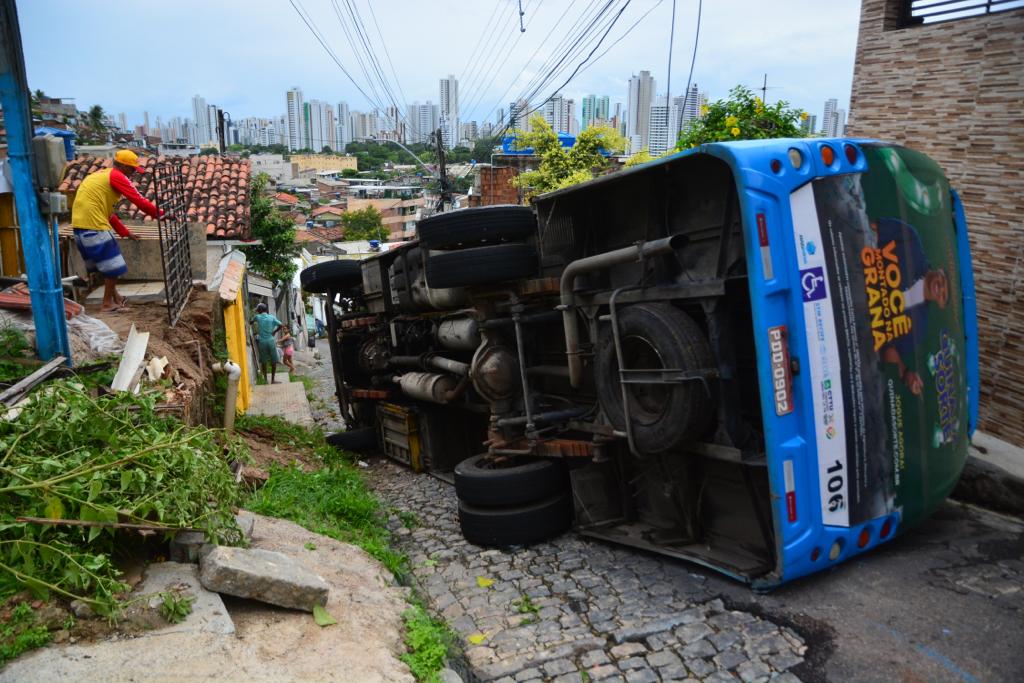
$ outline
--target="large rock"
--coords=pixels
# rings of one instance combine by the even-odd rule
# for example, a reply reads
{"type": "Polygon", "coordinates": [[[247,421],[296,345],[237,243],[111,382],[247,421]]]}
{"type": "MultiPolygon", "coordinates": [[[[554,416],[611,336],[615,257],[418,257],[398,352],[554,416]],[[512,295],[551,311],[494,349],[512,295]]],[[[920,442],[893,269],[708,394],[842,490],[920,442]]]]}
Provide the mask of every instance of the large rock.
{"type": "Polygon", "coordinates": [[[258,549],[246,549],[220,546],[212,549],[200,558],[200,580],[203,586],[209,590],[238,597],[253,599],[280,606],[312,612],[315,604],[325,605],[330,587],[321,577],[305,568],[289,556],[276,552],[258,549]]]}

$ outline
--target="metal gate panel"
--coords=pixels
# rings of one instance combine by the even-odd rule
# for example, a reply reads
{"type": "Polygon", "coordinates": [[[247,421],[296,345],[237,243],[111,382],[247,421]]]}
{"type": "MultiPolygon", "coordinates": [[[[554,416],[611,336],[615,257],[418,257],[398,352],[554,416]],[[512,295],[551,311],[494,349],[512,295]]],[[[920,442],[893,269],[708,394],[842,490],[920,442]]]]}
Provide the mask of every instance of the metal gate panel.
{"type": "Polygon", "coordinates": [[[156,204],[164,213],[158,220],[158,227],[169,322],[173,328],[188,301],[192,285],[192,266],[187,221],[188,208],[181,168],[182,159],[162,159],[155,165],[156,204]]]}

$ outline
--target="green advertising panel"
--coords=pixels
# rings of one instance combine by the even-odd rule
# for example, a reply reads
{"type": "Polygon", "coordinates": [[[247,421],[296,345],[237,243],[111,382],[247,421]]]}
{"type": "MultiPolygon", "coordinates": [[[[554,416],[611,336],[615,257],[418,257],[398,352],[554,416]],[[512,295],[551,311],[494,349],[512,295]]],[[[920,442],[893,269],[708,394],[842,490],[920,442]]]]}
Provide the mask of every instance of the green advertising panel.
{"type": "Polygon", "coordinates": [[[964,326],[949,183],[939,167],[924,155],[899,147],[867,144],[864,149],[869,171],[822,178],[794,193],[794,212],[802,205],[818,219],[797,234],[814,396],[823,519],[827,525],[853,526],[900,508],[905,526],[918,521],[946,497],[960,473],[968,447],[964,326]]]}

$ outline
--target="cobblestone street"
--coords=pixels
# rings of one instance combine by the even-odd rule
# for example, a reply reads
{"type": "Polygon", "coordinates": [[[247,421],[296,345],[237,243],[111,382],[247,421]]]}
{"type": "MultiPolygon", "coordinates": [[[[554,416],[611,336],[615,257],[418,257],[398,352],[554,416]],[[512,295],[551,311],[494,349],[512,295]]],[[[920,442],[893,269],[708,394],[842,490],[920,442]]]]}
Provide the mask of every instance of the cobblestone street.
{"type": "Polygon", "coordinates": [[[729,609],[718,596],[722,581],[691,572],[687,564],[586,540],[570,533],[546,543],[510,552],[481,548],[464,541],[459,530],[455,497],[449,485],[432,477],[412,475],[398,466],[378,460],[372,470],[371,482],[385,501],[404,512],[413,513],[421,523],[408,530],[399,522],[394,527],[401,548],[409,554],[416,578],[429,601],[467,645],[466,657],[476,676],[489,681],[580,681],[584,671],[590,680],[644,682],[662,680],[751,681],[799,681],[789,670],[800,664],[808,647],[794,631],[743,611],[729,609]]]}
{"type": "MultiPolygon", "coordinates": [[[[694,564],[584,538],[573,531],[535,546],[507,551],[482,548],[465,542],[459,529],[455,492],[448,483],[379,458],[369,458],[368,481],[391,512],[389,523],[399,549],[409,556],[413,577],[430,609],[449,623],[465,653],[463,675],[467,680],[534,681],[642,681],[675,680],[736,681],[1017,681],[1024,668],[1024,522],[949,501],[927,523],[866,556],[763,595],[694,564]]],[[[329,431],[339,426],[327,347],[321,343],[322,361],[298,372],[316,379],[312,408],[316,422],[329,431]]]]}

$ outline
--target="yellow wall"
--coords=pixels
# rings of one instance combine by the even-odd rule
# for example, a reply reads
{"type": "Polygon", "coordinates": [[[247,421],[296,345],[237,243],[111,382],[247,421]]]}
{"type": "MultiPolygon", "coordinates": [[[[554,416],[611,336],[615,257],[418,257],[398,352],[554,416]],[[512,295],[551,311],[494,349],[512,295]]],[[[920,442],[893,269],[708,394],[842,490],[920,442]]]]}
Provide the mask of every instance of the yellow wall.
{"type": "Polygon", "coordinates": [[[226,342],[229,358],[241,367],[236,406],[238,413],[245,413],[251,403],[251,392],[249,358],[247,351],[247,329],[241,288],[235,301],[224,306],[224,320],[226,336],[226,342]]]}
{"type": "Polygon", "coordinates": [[[20,243],[14,204],[14,193],[2,193],[0,197],[0,255],[3,259],[0,263],[0,275],[11,277],[18,277],[25,272],[24,263],[21,252],[20,243]]]}
{"type": "Polygon", "coordinates": [[[352,170],[358,170],[357,165],[357,157],[353,156],[344,156],[321,154],[294,154],[290,156],[290,162],[297,164],[299,171],[307,170],[326,171],[351,169],[352,170]]]}

